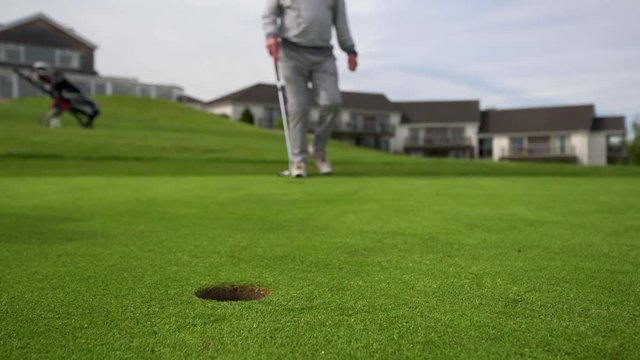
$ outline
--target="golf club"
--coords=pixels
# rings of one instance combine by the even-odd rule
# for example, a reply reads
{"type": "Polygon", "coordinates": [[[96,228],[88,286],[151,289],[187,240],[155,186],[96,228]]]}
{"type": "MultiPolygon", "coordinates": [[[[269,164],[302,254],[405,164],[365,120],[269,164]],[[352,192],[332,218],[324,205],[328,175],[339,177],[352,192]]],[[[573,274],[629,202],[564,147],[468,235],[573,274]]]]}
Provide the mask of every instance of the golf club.
{"type": "Polygon", "coordinates": [[[290,140],[289,128],[286,107],[284,91],[285,83],[281,80],[280,71],[277,59],[274,59],[274,64],[276,76],[276,85],[278,90],[278,94],[280,107],[283,126],[285,136],[285,140],[287,149],[288,163],[290,168],[293,157],[290,140]]]}

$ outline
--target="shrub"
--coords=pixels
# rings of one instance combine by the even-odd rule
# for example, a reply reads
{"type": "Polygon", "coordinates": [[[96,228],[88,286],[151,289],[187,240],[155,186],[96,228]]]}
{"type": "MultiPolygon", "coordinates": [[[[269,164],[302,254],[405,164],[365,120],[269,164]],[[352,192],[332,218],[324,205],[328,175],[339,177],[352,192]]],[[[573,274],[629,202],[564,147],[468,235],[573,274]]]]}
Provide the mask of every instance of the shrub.
{"type": "Polygon", "coordinates": [[[249,108],[245,108],[241,115],[240,120],[242,122],[253,125],[255,124],[254,120],[254,116],[253,114],[249,108]]]}
{"type": "Polygon", "coordinates": [[[628,150],[629,162],[630,164],[639,165],[640,165],[640,135],[637,135],[635,140],[631,143],[628,150]]]}
{"type": "Polygon", "coordinates": [[[635,140],[629,145],[628,150],[628,156],[630,164],[640,165],[640,121],[637,120],[632,123],[632,127],[634,130],[635,136],[635,140]]]}

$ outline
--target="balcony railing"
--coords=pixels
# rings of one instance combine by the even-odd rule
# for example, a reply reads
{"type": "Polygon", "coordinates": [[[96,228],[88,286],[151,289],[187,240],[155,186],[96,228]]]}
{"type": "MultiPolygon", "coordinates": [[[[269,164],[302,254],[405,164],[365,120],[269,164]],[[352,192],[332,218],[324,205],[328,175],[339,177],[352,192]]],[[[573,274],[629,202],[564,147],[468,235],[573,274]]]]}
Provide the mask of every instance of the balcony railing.
{"type": "Polygon", "coordinates": [[[472,141],[470,137],[428,137],[423,139],[419,139],[408,137],[404,140],[407,147],[427,148],[454,147],[464,147],[473,146],[472,141]]]}
{"type": "Polygon", "coordinates": [[[577,157],[576,152],[574,147],[558,147],[547,145],[531,145],[527,147],[512,147],[503,150],[501,159],[508,160],[556,161],[577,162],[577,157]]]}
{"type": "Polygon", "coordinates": [[[607,153],[609,157],[626,157],[627,155],[627,151],[626,147],[622,146],[615,146],[609,145],[607,148],[607,153]]]}
{"type": "Polygon", "coordinates": [[[336,132],[356,134],[377,135],[384,135],[391,136],[395,135],[395,129],[393,126],[385,124],[368,122],[358,121],[360,122],[354,122],[340,123],[335,125],[333,130],[336,132]]]}

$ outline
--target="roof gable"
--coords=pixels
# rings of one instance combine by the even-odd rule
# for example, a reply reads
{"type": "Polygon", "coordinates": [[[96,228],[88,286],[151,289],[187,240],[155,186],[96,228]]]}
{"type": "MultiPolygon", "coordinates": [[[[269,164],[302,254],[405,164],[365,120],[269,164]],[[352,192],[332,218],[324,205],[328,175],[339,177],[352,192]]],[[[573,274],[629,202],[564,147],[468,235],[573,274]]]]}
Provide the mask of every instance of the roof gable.
{"type": "Polygon", "coordinates": [[[515,133],[538,132],[579,131],[590,131],[595,117],[595,109],[593,105],[580,105],[572,106],[521,109],[503,110],[491,110],[483,112],[480,133],[515,133]]]}
{"type": "Polygon", "coordinates": [[[55,46],[67,48],[83,48],[87,50],[95,50],[97,46],[81,36],[73,30],[62,25],[44,14],[39,13],[0,27],[0,41],[20,43],[44,46],[55,46]]]}

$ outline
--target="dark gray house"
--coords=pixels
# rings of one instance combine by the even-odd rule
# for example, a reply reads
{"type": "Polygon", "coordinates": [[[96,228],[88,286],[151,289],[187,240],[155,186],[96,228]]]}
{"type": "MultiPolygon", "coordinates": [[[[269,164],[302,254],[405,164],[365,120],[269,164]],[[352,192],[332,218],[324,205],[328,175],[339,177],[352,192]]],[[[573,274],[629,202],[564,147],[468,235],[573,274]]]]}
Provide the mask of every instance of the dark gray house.
{"type": "Polygon", "coordinates": [[[39,13],[8,24],[0,25],[0,98],[12,98],[42,96],[40,92],[14,74],[11,68],[27,68],[37,61],[45,61],[64,73],[88,95],[126,95],[177,100],[182,95],[183,91],[180,87],[169,85],[160,85],[142,84],[135,79],[99,76],[95,68],[95,53],[97,46],[73,30],[57,22],[44,14],[39,13]]]}
{"type": "Polygon", "coordinates": [[[96,75],[97,73],[94,67],[94,54],[97,46],[77,33],[72,29],[65,27],[43,14],[37,14],[0,27],[0,66],[24,66],[29,67],[34,61],[44,61],[62,70],[91,75],[96,75]]]}

